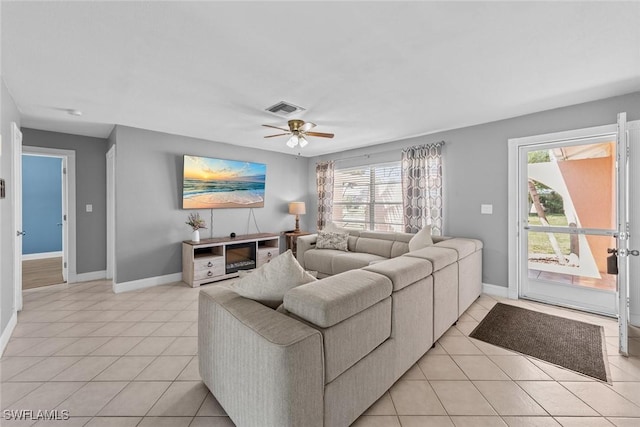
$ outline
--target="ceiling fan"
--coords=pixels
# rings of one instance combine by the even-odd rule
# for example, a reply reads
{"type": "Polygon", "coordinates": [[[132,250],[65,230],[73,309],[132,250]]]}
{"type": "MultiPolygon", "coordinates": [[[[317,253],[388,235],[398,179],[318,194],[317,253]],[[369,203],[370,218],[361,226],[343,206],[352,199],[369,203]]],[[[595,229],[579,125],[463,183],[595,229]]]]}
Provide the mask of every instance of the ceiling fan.
{"type": "Polygon", "coordinates": [[[261,126],[277,129],[286,133],[280,133],[280,134],[265,136],[265,138],[269,138],[288,135],[291,135],[286,145],[293,148],[299,145],[302,148],[308,144],[306,137],[311,136],[329,138],[333,138],[335,134],[331,133],[311,132],[311,131],[316,125],[316,124],[297,119],[288,120],[289,129],[279,127],[270,125],[263,125],[261,126]]]}

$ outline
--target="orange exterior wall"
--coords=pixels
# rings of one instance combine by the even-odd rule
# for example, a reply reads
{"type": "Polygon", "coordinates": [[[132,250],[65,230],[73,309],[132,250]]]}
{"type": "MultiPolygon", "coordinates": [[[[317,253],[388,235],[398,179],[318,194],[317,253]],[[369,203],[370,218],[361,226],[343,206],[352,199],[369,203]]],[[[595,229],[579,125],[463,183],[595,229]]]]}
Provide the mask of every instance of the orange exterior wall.
{"type": "MultiPolygon", "coordinates": [[[[611,229],[615,228],[615,221],[616,205],[611,201],[615,200],[615,162],[612,156],[589,159],[558,161],[558,165],[565,181],[575,207],[582,228],[592,228],[611,229]]],[[[615,239],[598,236],[586,236],[600,272],[606,272],[607,247],[615,247],[615,239]]]]}

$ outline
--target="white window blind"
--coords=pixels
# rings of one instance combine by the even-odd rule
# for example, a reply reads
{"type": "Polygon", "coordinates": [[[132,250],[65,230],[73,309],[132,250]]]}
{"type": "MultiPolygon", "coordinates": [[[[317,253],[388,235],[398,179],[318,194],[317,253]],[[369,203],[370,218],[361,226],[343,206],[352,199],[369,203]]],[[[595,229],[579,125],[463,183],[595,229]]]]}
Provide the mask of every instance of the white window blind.
{"type": "Polygon", "coordinates": [[[334,191],[332,219],[335,224],[342,227],[365,230],[388,231],[403,231],[401,163],[396,162],[341,169],[336,169],[334,173],[334,191]]]}

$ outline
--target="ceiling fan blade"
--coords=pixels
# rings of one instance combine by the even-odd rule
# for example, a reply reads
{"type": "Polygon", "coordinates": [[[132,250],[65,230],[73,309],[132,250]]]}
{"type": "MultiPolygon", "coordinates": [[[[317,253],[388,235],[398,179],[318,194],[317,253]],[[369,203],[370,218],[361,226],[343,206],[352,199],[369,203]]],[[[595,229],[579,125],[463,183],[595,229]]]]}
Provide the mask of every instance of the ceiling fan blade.
{"type": "Polygon", "coordinates": [[[291,131],[290,130],[285,128],[278,127],[276,126],[263,124],[262,126],[276,129],[287,132],[291,131]]]}
{"type": "Polygon", "coordinates": [[[281,133],[283,134],[278,134],[274,135],[264,136],[264,138],[269,138],[283,136],[291,134],[289,133],[281,133]]]}
{"type": "Polygon", "coordinates": [[[305,122],[304,125],[301,126],[300,131],[305,132],[307,132],[313,128],[317,125],[311,122],[305,122]]]}
{"type": "Polygon", "coordinates": [[[333,138],[335,134],[331,133],[312,132],[305,132],[305,135],[312,136],[329,138],[333,138]]]}

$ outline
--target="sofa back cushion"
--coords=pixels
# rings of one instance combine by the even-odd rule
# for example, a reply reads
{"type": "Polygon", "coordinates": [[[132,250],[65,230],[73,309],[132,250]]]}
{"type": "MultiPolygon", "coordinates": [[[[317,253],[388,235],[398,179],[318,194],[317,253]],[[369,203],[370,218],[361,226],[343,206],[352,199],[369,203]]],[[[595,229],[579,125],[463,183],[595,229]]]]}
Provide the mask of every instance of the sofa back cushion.
{"type": "Polygon", "coordinates": [[[409,242],[414,235],[410,233],[370,231],[360,231],[359,236],[353,243],[350,237],[349,247],[350,251],[368,253],[378,255],[387,258],[393,258],[404,254],[409,251],[409,242]]]}
{"type": "Polygon", "coordinates": [[[374,272],[388,277],[392,282],[394,292],[404,288],[430,275],[433,271],[432,263],[426,259],[417,258],[406,256],[402,256],[370,265],[364,268],[364,270],[374,272]]]}
{"type": "Polygon", "coordinates": [[[391,253],[391,258],[394,258],[402,255],[408,252],[409,252],[409,247],[408,243],[403,242],[399,241],[395,241],[392,246],[391,253]]]}
{"type": "Polygon", "coordinates": [[[292,289],[284,296],[284,307],[293,314],[315,325],[325,328],[332,326],[372,306],[391,295],[392,289],[391,279],[379,274],[358,269],[333,276],[292,289]]]}
{"type": "Polygon", "coordinates": [[[356,244],[358,240],[358,236],[350,235],[348,239],[348,250],[351,252],[355,252],[356,250],[356,244]]]}
{"type": "Polygon", "coordinates": [[[391,256],[392,247],[394,242],[391,240],[387,240],[364,237],[360,236],[356,243],[355,252],[367,253],[381,256],[386,258],[390,258],[391,256]]]}
{"type": "Polygon", "coordinates": [[[478,242],[480,242],[480,249],[482,243],[478,240],[474,239],[454,238],[437,243],[436,246],[441,247],[453,249],[458,252],[458,258],[461,259],[468,256],[477,250],[478,242]]]}

